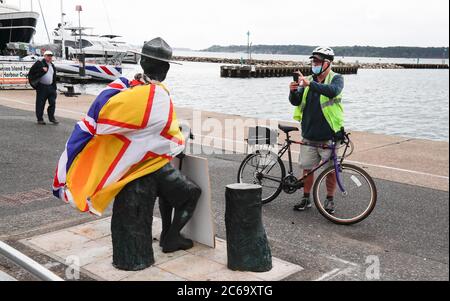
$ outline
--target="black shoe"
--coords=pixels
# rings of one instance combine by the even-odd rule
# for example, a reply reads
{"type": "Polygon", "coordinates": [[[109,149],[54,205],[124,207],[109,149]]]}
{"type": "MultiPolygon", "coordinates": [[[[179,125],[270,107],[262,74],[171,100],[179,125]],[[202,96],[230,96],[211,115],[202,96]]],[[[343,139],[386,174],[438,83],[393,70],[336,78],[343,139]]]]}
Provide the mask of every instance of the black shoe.
{"type": "Polygon", "coordinates": [[[180,250],[187,250],[193,248],[194,245],[192,240],[184,238],[180,234],[177,238],[173,239],[169,238],[171,237],[166,237],[163,242],[162,245],[162,252],[165,253],[173,253],[180,250]]]}
{"type": "Polygon", "coordinates": [[[55,118],[54,120],[50,120],[50,122],[54,125],[59,125],[59,123],[55,118]]]}
{"type": "Polygon", "coordinates": [[[163,247],[163,241],[165,238],[167,234],[167,230],[166,232],[161,232],[160,236],[159,245],[161,247],[163,247]]]}
{"type": "Polygon", "coordinates": [[[336,207],[334,201],[332,200],[327,199],[325,202],[324,207],[325,211],[327,211],[330,215],[334,215],[336,211],[336,207]]]}
{"type": "Polygon", "coordinates": [[[47,124],[43,121],[38,121],[37,124],[40,125],[45,125],[47,124]]]}
{"type": "Polygon", "coordinates": [[[294,211],[304,211],[312,207],[312,204],[309,198],[304,197],[300,202],[300,203],[294,206],[294,211]]]}

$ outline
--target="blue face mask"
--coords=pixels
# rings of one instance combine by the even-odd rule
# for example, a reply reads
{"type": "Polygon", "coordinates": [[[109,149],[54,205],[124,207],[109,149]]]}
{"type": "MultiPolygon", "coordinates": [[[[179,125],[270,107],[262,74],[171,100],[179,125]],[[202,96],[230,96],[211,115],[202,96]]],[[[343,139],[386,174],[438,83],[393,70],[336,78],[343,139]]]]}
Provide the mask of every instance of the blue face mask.
{"type": "Polygon", "coordinates": [[[312,66],[312,70],[313,74],[317,75],[321,73],[322,71],[322,66],[312,66]]]}

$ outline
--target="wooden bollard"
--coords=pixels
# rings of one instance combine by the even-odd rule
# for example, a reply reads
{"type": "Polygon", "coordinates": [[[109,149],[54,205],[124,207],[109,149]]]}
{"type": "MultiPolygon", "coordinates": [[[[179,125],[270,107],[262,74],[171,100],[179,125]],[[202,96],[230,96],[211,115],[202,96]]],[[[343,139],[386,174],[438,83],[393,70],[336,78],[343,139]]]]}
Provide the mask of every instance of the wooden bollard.
{"type": "Polygon", "coordinates": [[[236,271],[266,272],[272,270],[272,258],[271,251],[262,221],[262,187],[258,185],[244,184],[234,184],[226,186],[226,211],[225,216],[227,243],[228,269],[236,271]]]}

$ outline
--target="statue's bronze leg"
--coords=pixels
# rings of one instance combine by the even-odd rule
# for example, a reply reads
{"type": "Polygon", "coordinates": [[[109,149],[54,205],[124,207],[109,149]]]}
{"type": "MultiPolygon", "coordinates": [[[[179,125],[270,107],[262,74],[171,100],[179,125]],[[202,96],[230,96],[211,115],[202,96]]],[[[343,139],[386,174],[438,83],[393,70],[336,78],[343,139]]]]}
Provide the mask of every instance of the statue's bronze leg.
{"type": "Polygon", "coordinates": [[[161,215],[162,221],[162,231],[160,237],[160,245],[162,248],[162,242],[167,234],[169,230],[172,223],[172,220],[173,208],[168,201],[165,200],[161,197],[159,197],[159,207],[161,215]]]}
{"type": "Polygon", "coordinates": [[[193,242],[181,236],[180,232],[192,217],[196,207],[197,202],[201,194],[201,189],[194,183],[188,179],[172,166],[169,164],[164,167],[152,175],[158,182],[160,201],[164,203],[160,208],[163,210],[161,214],[165,220],[162,225],[167,227],[163,229],[164,236],[161,241],[161,245],[164,253],[169,253],[181,250],[186,250],[193,247],[193,242]],[[175,209],[174,217],[169,227],[168,226],[169,207],[175,209]]]}

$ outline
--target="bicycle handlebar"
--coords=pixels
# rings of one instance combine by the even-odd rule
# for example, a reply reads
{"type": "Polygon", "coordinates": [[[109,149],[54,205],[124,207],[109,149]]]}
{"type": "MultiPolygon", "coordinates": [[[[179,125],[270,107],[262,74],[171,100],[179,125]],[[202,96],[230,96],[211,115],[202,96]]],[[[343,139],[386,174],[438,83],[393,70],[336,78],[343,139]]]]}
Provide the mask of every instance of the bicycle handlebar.
{"type": "Polygon", "coordinates": [[[341,130],[336,133],[335,134],[332,140],[332,141],[336,143],[341,142],[341,144],[346,144],[350,142],[349,136],[350,134],[345,131],[344,127],[342,127],[341,130]]]}

